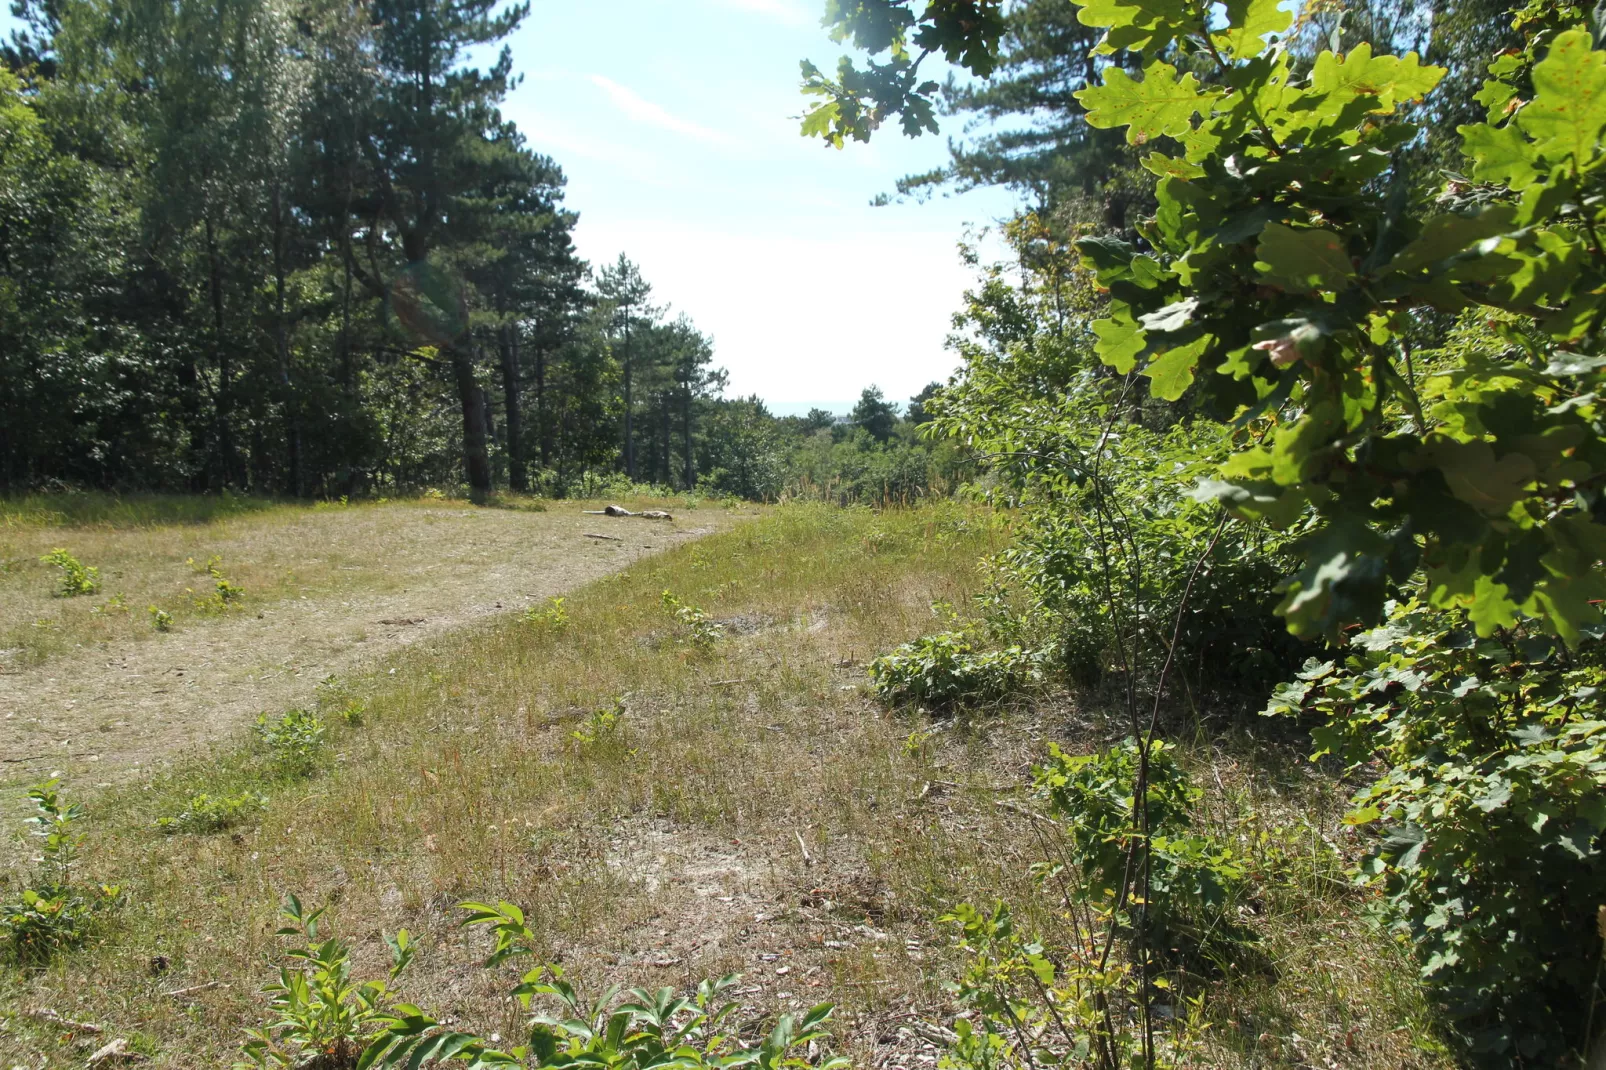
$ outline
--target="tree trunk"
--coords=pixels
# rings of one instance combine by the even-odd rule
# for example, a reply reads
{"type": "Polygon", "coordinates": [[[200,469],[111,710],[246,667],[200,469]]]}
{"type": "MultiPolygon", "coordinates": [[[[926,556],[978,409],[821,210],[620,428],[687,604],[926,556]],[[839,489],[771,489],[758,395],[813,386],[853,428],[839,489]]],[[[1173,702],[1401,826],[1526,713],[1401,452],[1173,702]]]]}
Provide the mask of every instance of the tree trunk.
{"type": "Polygon", "coordinates": [[[696,485],[693,444],[692,392],[689,383],[682,392],[684,447],[684,482],[687,490],[694,489],[696,485]]]}
{"type": "Polygon", "coordinates": [[[671,453],[671,410],[670,395],[666,392],[660,396],[661,414],[661,465],[662,481],[665,486],[673,486],[673,475],[671,453]]]}
{"type": "Polygon", "coordinates": [[[275,181],[272,197],[274,221],[275,327],[278,367],[286,427],[288,482],[291,494],[300,498],[303,492],[300,459],[300,431],[290,373],[288,328],[285,312],[286,297],[285,226],[282,186],[275,181]]]}
{"type": "Polygon", "coordinates": [[[228,486],[232,481],[234,466],[234,449],[231,426],[232,406],[232,366],[224,335],[225,323],[222,284],[222,270],[213,221],[209,214],[204,222],[208,259],[208,275],[210,298],[213,315],[213,342],[214,358],[219,374],[219,383],[215,407],[217,430],[217,463],[219,475],[218,486],[228,486]]]}
{"type": "Polygon", "coordinates": [[[505,409],[505,448],[508,459],[509,485],[515,491],[523,493],[529,489],[524,460],[522,434],[522,419],[519,400],[519,372],[518,331],[516,326],[504,325],[498,331],[505,409]]]}
{"type": "Polygon", "coordinates": [[[535,387],[535,409],[540,465],[544,469],[550,466],[550,450],[551,440],[546,413],[545,380],[546,354],[543,348],[537,347],[534,381],[535,387]]]}
{"type": "Polygon", "coordinates": [[[472,501],[480,505],[486,501],[492,488],[491,472],[488,450],[487,422],[482,393],[476,380],[471,349],[473,342],[466,337],[448,347],[462,412],[464,461],[472,501]]]}
{"type": "Polygon", "coordinates": [[[633,407],[630,341],[630,319],[627,311],[625,322],[625,357],[623,365],[624,419],[623,423],[624,437],[624,458],[626,475],[634,481],[635,475],[635,459],[633,429],[633,407]]]}

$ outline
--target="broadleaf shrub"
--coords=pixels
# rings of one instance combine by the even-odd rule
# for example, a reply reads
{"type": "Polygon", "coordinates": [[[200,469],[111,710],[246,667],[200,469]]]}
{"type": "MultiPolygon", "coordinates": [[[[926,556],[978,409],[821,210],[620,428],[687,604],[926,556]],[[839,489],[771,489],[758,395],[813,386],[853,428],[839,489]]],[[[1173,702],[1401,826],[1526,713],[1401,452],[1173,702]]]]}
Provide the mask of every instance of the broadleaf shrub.
{"type": "Polygon", "coordinates": [[[1385,771],[1356,795],[1348,824],[1378,831],[1357,876],[1384,891],[1386,915],[1416,950],[1424,978],[1471,1049],[1495,1065],[1516,1059],[1554,1062],[1582,1045],[1603,953],[1596,912],[1606,901],[1606,730],[1600,703],[1606,692],[1602,644],[1595,640],[1574,651],[1528,622],[1481,640],[1465,614],[1438,611],[1414,601],[1393,604],[1386,624],[1355,636],[1343,660],[1316,662],[1275,693],[1267,712],[1318,717],[1316,754],[1337,756],[1357,771],[1376,758],[1385,771]]]}
{"type": "Polygon", "coordinates": [[[1145,791],[1147,834],[1135,809],[1141,746],[1130,737],[1117,746],[1093,754],[1072,756],[1051,744],[1049,761],[1034,771],[1035,785],[1064,823],[1070,844],[1068,855],[1090,900],[1108,909],[1145,912],[1149,944],[1183,954],[1198,950],[1204,941],[1235,935],[1225,920],[1227,909],[1245,879],[1245,867],[1228,846],[1195,829],[1191,813],[1200,793],[1176,758],[1175,746],[1156,739],[1149,746],[1145,791]],[[1140,876],[1147,874],[1146,896],[1140,876]],[[1139,905],[1123,906],[1123,899],[1139,905]]]}
{"type": "Polygon", "coordinates": [[[922,637],[900,646],[871,662],[869,670],[877,696],[894,705],[921,704],[940,709],[999,701],[1039,680],[1038,657],[1016,645],[997,651],[979,650],[966,632],[952,631],[922,637]]]}
{"type": "Polygon", "coordinates": [[[122,891],[114,885],[81,886],[74,878],[73,870],[79,859],[85,836],[81,829],[84,818],[83,804],[66,802],[55,779],[32,787],[28,793],[37,811],[29,821],[31,834],[41,841],[38,872],[17,900],[0,903],[0,933],[6,937],[5,946],[14,960],[27,965],[42,964],[61,951],[79,946],[89,939],[107,911],[121,903],[122,891]]]}

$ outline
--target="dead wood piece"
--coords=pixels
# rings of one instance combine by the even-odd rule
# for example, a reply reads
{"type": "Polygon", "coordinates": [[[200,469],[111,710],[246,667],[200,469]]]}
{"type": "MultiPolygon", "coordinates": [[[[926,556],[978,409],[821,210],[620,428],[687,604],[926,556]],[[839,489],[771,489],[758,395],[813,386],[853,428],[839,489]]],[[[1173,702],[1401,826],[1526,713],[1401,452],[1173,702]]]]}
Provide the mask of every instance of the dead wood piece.
{"type": "Polygon", "coordinates": [[[418,624],[424,622],[426,618],[397,617],[395,618],[380,619],[379,623],[389,625],[396,625],[405,626],[418,624]]]}
{"type": "Polygon", "coordinates": [[[88,1060],[88,1065],[92,1067],[110,1064],[145,1060],[145,1056],[130,1050],[127,1039],[119,1037],[111,1041],[96,1051],[88,1060]]]}
{"type": "Polygon", "coordinates": [[[617,505],[609,505],[601,510],[586,510],[582,512],[586,515],[604,515],[612,517],[631,517],[647,519],[673,520],[671,513],[660,510],[647,510],[637,513],[617,505]]]}
{"type": "Polygon", "coordinates": [[[103,1032],[103,1027],[91,1023],[76,1021],[65,1017],[50,1008],[42,1008],[23,1012],[25,1017],[55,1025],[76,1032],[82,1032],[92,1034],[99,1034],[103,1032]]]}
{"type": "Polygon", "coordinates": [[[593,539],[609,541],[622,542],[621,538],[609,535],[596,533],[583,533],[585,537],[593,539]]]}
{"type": "Polygon", "coordinates": [[[224,982],[214,981],[165,992],[162,994],[168,998],[183,999],[208,990],[229,987],[224,982]]]}
{"type": "Polygon", "coordinates": [[[794,830],[794,835],[798,843],[802,857],[803,865],[807,868],[812,866],[813,860],[807,848],[801,833],[794,830]]]}

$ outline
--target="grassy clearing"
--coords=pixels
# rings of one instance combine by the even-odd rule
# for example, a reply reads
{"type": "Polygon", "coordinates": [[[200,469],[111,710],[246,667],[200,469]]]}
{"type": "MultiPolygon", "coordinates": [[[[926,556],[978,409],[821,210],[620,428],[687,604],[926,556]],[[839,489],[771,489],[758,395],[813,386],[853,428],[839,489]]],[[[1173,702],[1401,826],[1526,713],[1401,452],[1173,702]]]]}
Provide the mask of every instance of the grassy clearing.
{"type": "MultiPolygon", "coordinates": [[[[1023,817],[1025,782],[1050,739],[1086,751],[1119,735],[1098,712],[1050,694],[969,724],[884,711],[866,697],[863,663],[898,642],[942,627],[932,602],[964,606],[981,585],[976,559],[1003,546],[1007,520],[986,510],[951,506],[904,513],[793,507],[628,568],[567,598],[564,624],[504,620],[440,638],[375,676],[324,689],[322,707],[330,738],[308,779],[259,744],[91,799],[90,873],[123,884],[130,902],[99,946],[0,979],[0,1008],[52,1011],[129,1037],[161,1067],[226,1064],[244,1026],[260,1020],[280,897],[333,904],[339,932],[355,943],[359,969],[382,973],[382,932],[407,926],[423,946],[404,996],[462,1024],[509,1036],[520,1016],[504,995],[511,970],[484,971],[485,938],[461,930],[458,900],[507,898],[525,906],[550,955],[591,991],[611,982],[669,985],[735,969],[747,975],[744,1003],[754,1017],[827,999],[843,1006],[842,1043],[861,1065],[931,1066],[937,1054],[918,1022],[947,1014],[940,982],[954,968],[952,948],[933,919],[957,900],[1009,899],[1024,923],[1053,933],[1059,903],[1028,871],[1055,848],[1042,822],[1023,817]],[[192,811],[201,792],[212,798],[268,797],[214,834],[162,833],[155,822],[192,811]],[[661,600],[666,589],[719,627],[711,640],[661,600]],[[219,985],[177,999],[161,993],[213,983],[219,985]]],[[[1418,1046],[1420,1014],[1408,965],[1369,924],[1332,851],[1342,790],[1245,735],[1196,740],[1189,753],[1210,820],[1253,859],[1255,892],[1241,912],[1259,940],[1254,964],[1197,979],[1199,1066],[1439,1067],[1443,1060],[1418,1046]]],[[[0,1054],[30,1066],[75,1066],[95,1040],[14,1012],[0,1024],[0,1054]]]]}
{"type": "MultiPolygon", "coordinates": [[[[97,493],[0,498],[0,672],[36,663],[94,644],[147,640],[159,632],[152,607],[167,615],[170,630],[206,623],[246,605],[256,608],[285,600],[399,590],[411,582],[416,571],[453,554],[447,543],[462,516],[486,513],[449,499],[303,503],[283,503],[237,496],[115,496],[97,493]],[[41,559],[59,547],[99,573],[97,591],[75,597],[60,596],[60,569],[41,559]],[[232,603],[219,596],[219,578],[241,589],[242,598],[232,603]],[[418,529],[432,522],[440,526],[433,539],[418,529]]],[[[503,497],[489,513],[561,510],[567,515],[600,504],[503,497]]],[[[626,501],[630,508],[669,508],[684,512],[686,501],[626,501]]]]}

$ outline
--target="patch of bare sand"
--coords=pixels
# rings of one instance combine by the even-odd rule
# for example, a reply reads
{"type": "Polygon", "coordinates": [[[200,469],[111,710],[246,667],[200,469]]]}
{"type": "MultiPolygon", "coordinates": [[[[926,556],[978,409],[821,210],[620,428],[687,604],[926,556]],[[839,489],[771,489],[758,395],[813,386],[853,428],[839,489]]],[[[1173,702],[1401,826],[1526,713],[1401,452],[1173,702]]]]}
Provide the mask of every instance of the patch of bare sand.
{"type": "MultiPolygon", "coordinates": [[[[160,766],[184,752],[221,742],[263,713],[312,702],[316,685],[331,674],[342,677],[374,668],[385,658],[492,614],[521,611],[664,549],[729,526],[744,514],[707,508],[665,522],[585,516],[579,503],[563,503],[544,513],[493,509],[440,509],[398,503],[355,511],[308,511],[273,534],[275,557],[332,557],[353,561],[350,583],[313,590],[313,594],[264,600],[216,617],[195,619],[168,634],[84,644],[67,654],[0,672],[0,783],[30,781],[54,773],[77,774],[109,784],[160,766]]],[[[149,532],[129,532],[130,540],[148,540],[149,532]]]]}

